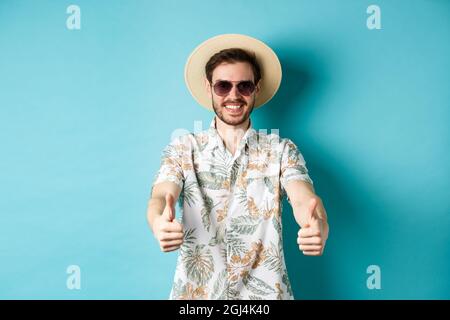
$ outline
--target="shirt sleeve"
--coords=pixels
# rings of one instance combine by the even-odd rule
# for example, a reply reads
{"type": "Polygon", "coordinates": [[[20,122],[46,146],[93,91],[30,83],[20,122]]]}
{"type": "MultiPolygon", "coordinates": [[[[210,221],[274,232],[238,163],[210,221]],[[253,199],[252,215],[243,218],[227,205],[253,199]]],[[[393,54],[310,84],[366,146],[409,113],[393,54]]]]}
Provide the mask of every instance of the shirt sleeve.
{"type": "Polygon", "coordinates": [[[288,182],[292,180],[300,180],[308,182],[313,185],[313,182],[308,174],[308,170],[306,166],[306,163],[302,155],[295,144],[289,139],[287,138],[282,150],[281,161],[280,180],[283,190],[288,182]]]}
{"type": "Polygon", "coordinates": [[[172,182],[176,184],[181,188],[183,188],[185,177],[183,170],[183,153],[186,148],[183,144],[179,138],[175,139],[165,147],[162,153],[161,162],[160,167],[154,179],[153,186],[159,183],[168,181],[172,182]]]}

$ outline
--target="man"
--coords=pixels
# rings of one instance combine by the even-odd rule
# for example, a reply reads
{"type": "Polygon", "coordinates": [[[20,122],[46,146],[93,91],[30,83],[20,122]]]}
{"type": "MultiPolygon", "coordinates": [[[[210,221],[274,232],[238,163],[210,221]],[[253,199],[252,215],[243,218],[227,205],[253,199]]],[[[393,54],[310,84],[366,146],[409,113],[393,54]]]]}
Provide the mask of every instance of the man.
{"type": "Polygon", "coordinates": [[[189,58],[185,68],[185,79],[190,91],[199,104],[216,113],[209,129],[195,134],[187,134],[173,140],[164,151],[161,167],[155,179],[147,212],[148,221],[162,251],[168,252],[180,249],[171,299],[294,299],[284,259],[281,224],[281,201],[286,192],[300,230],[297,239],[300,250],[306,255],[317,256],[322,254],[328,234],[327,216],[321,200],[315,193],[303,157],[293,142],[288,139],[280,139],[279,135],[256,132],[251,126],[250,113],[271,99],[277,91],[281,81],[281,66],[276,55],[267,45],[256,39],[246,36],[233,34],[217,36],[208,40],[195,49],[189,58]],[[179,199],[182,210],[182,224],[175,219],[175,202],[179,199]]]}

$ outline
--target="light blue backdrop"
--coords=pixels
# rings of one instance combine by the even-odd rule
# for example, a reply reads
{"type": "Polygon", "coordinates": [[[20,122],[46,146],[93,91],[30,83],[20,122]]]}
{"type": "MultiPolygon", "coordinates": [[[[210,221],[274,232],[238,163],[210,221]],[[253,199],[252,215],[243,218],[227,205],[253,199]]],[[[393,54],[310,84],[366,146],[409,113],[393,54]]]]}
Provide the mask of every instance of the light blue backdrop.
{"type": "Polygon", "coordinates": [[[284,76],[279,94],[267,105],[252,114],[255,128],[279,128],[281,135],[295,140],[305,158],[318,194],[324,199],[332,229],[324,257],[303,257],[295,245],[297,228],[285,201],[284,228],[288,269],[297,299],[369,299],[450,298],[450,252],[449,248],[450,204],[449,166],[450,74],[450,1],[383,1],[322,1],[264,1],[260,0],[230,1],[38,1],[0,0],[0,298],[111,299],[167,299],[171,286],[177,253],[162,254],[147,226],[145,212],[151,183],[159,164],[161,152],[175,129],[194,130],[194,120],[208,126],[213,114],[197,106],[184,86],[183,71],[185,60],[195,46],[211,36],[224,33],[242,33],[257,37],[272,46],[282,61],[284,76]],[[81,30],[66,29],[67,8],[71,3],[81,7],[81,30]],[[369,30],[366,26],[368,5],[380,5],[382,30],[369,30]],[[366,268],[372,264],[381,267],[381,290],[368,290],[366,268]],[[81,290],[67,290],[67,266],[78,265],[81,269],[81,290]]]}

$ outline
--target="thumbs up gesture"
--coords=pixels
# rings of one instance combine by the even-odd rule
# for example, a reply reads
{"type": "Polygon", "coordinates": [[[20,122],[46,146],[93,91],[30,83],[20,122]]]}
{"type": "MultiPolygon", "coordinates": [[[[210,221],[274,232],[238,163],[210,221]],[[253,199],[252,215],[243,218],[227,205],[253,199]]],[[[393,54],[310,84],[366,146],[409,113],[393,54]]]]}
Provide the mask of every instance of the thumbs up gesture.
{"type": "Polygon", "coordinates": [[[299,248],[303,253],[304,255],[313,256],[318,256],[322,255],[328,235],[329,229],[326,214],[322,204],[318,199],[313,197],[302,208],[302,217],[303,223],[298,233],[297,243],[299,244],[299,248]]]}
{"type": "Polygon", "coordinates": [[[164,252],[168,252],[176,250],[180,247],[183,242],[183,228],[180,222],[175,219],[175,202],[173,197],[170,193],[165,196],[165,207],[161,215],[157,218],[155,220],[153,227],[153,232],[156,238],[159,242],[161,250],[164,252]]]}

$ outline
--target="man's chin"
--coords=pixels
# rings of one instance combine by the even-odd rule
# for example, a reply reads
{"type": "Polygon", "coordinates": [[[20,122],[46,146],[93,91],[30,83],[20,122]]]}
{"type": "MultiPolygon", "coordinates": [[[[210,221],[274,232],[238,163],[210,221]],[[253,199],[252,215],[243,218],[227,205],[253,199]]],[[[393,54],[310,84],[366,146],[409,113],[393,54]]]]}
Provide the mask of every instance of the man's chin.
{"type": "Polygon", "coordinates": [[[223,120],[222,118],[222,121],[226,123],[228,125],[236,126],[240,125],[246,121],[248,119],[242,118],[244,119],[235,119],[229,120],[227,119],[223,120]]]}
{"type": "Polygon", "coordinates": [[[245,122],[249,117],[250,116],[245,113],[241,114],[243,115],[238,116],[234,116],[227,114],[221,114],[223,115],[218,117],[225,123],[229,125],[233,125],[236,126],[241,124],[245,122]]]}

